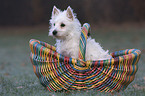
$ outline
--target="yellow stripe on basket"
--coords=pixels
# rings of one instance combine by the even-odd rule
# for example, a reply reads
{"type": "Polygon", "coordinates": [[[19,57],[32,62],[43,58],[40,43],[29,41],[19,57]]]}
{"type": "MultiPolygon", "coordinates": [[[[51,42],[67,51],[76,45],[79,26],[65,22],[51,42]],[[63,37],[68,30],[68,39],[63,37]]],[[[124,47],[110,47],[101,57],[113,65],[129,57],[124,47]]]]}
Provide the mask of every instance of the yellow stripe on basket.
{"type": "Polygon", "coordinates": [[[118,83],[121,84],[124,80],[125,77],[126,79],[126,75],[128,70],[127,70],[128,58],[129,58],[127,54],[125,57],[126,57],[124,65],[125,69],[124,67],[125,71],[124,69],[124,74],[122,74],[122,78],[120,82],[118,83]]]}
{"type": "Polygon", "coordinates": [[[57,65],[60,66],[60,64],[59,60],[60,54],[57,53],[57,65]]]}
{"type": "Polygon", "coordinates": [[[89,68],[86,66],[84,67],[80,67],[76,65],[74,65],[74,68],[78,70],[85,70],[89,68]]]}
{"type": "Polygon", "coordinates": [[[87,87],[81,86],[82,87],[78,86],[70,86],[79,90],[82,89],[87,89],[87,87]]]}

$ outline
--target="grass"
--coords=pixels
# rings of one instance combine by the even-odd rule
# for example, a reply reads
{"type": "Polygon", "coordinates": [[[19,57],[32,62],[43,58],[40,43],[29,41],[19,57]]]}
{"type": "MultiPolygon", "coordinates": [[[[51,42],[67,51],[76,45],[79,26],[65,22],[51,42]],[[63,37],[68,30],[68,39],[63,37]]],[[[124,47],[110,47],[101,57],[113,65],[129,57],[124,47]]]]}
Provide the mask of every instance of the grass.
{"type": "MultiPolygon", "coordinates": [[[[29,47],[29,40],[33,38],[34,39],[39,39],[39,40],[48,42],[50,44],[54,44],[55,42],[53,38],[47,36],[48,32],[46,31],[48,31],[47,27],[24,27],[18,28],[14,27],[16,28],[0,28],[0,81],[0,96],[53,96],[104,96],[109,96],[112,94],[108,93],[101,93],[98,91],[91,90],[87,91],[76,91],[64,92],[66,91],[60,92],[50,92],[43,87],[39,82],[33,71],[32,65],[29,59],[30,50],[29,47]]],[[[129,85],[125,91],[121,92],[120,93],[121,96],[145,96],[145,69],[144,71],[145,66],[144,62],[145,62],[145,31],[145,27],[141,27],[131,26],[127,27],[121,26],[117,26],[119,27],[109,27],[93,29],[92,33],[92,37],[96,39],[104,48],[105,49],[109,49],[111,53],[112,52],[124,49],[128,49],[135,48],[139,49],[142,51],[142,55],[140,59],[138,64],[139,68],[136,74],[135,80],[129,85]]],[[[117,95],[117,93],[114,94],[117,95]]]]}

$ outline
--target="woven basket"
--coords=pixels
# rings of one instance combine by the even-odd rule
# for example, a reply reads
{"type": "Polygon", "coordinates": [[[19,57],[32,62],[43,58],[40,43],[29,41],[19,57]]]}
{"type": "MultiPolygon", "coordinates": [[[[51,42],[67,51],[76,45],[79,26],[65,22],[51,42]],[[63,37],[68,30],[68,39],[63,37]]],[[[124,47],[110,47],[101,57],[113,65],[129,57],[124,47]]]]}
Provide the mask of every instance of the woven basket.
{"type": "Polygon", "coordinates": [[[102,92],[110,92],[123,90],[134,80],[135,74],[138,68],[137,64],[140,57],[141,51],[137,49],[128,49],[111,53],[111,54],[113,58],[105,60],[89,61],[85,61],[85,56],[86,44],[87,36],[89,28],[89,24],[85,23],[83,27],[80,39],[80,41],[79,58],[77,59],[70,58],[62,55],[56,52],[56,48],[53,46],[41,41],[33,39],[30,40],[31,56],[30,56],[33,67],[34,72],[40,81],[40,83],[50,91],[55,91],[68,90],[72,89],[73,90],[84,90],[93,89],[98,90],[102,92]]]}

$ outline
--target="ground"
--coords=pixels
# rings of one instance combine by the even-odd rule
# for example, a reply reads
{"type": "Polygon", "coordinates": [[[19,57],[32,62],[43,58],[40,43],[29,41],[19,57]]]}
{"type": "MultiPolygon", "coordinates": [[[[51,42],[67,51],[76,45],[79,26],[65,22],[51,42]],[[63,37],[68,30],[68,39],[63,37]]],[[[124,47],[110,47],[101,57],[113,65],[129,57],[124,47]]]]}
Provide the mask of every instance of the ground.
{"type": "MultiPolygon", "coordinates": [[[[59,92],[50,92],[43,87],[39,82],[33,71],[33,68],[29,58],[30,51],[29,46],[29,40],[33,38],[34,39],[38,39],[42,41],[48,42],[50,44],[54,45],[55,41],[52,37],[48,37],[48,27],[46,26],[38,26],[34,27],[1,27],[0,30],[0,96],[53,96],[104,96],[109,96],[112,94],[110,93],[101,93],[98,91],[91,90],[87,91],[81,91],[59,92]]],[[[141,26],[131,25],[133,26],[120,25],[122,26],[109,26],[93,27],[91,33],[93,38],[95,38],[97,42],[101,43],[104,49],[109,50],[112,52],[125,49],[130,49],[134,48],[138,49],[142,51],[142,54],[138,64],[139,67],[134,80],[127,88],[125,91],[121,92],[120,93],[121,96],[145,96],[145,69],[144,71],[145,65],[145,36],[145,27],[141,26]]]]}

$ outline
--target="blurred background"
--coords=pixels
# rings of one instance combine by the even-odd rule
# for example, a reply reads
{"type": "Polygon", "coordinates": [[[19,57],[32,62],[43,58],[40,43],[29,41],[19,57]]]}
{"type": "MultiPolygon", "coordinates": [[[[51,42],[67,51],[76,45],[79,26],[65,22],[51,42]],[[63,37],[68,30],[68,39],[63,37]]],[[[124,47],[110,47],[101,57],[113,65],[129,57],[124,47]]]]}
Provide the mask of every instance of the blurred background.
{"type": "Polygon", "coordinates": [[[48,20],[50,19],[52,9],[54,5],[63,10],[70,6],[73,8],[75,13],[77,13],[77,15],[79,19],[82,23],[84,22],[88,22],[93,24],[106,23],[113,23],[118,24],[126,22],[134,22],[136,23],[145,22],[145,1],[143,0],[78,0],[80,1],[76,0],[0,0],[0,25],[3,26],[26,25],[24,26],[43,24],[48,24],[48,20]]]}
{"type": "Polygon", "coordinates": [[[37,39],[48,43],[54,45],[56,40],[51,37],[48,37],[49,24],[49,20],[51,16],[52,9],[54,5],[61,10],[65,10],[69,6],[71,6],[81,23],[82,24],[86,22],[90,23],[91,27],[91,36],[104,47],[102,48],[106,50],[108,49],[110,53],[111,52],[127,49],[135,48],[141,50],[142,54],[138,64],[138,70],[136,74],[135,80],[130,84],[124,92],[121,92],[121,96],[145,96],[145,69],[144,71],[145,65],[145,27],[145,0],[0,0],[0,96],[61,96],[97,96],[95,95],[102,96],[109,96],[108,94],[100,93],[97,91],[73,91],[69,93],[63,92],[54,93],[49,92],[42,87],[38,80],[33,71],[33,67],[31,63],[29,58],[30,54],[29,41],[31,39],[37,39]]]}

